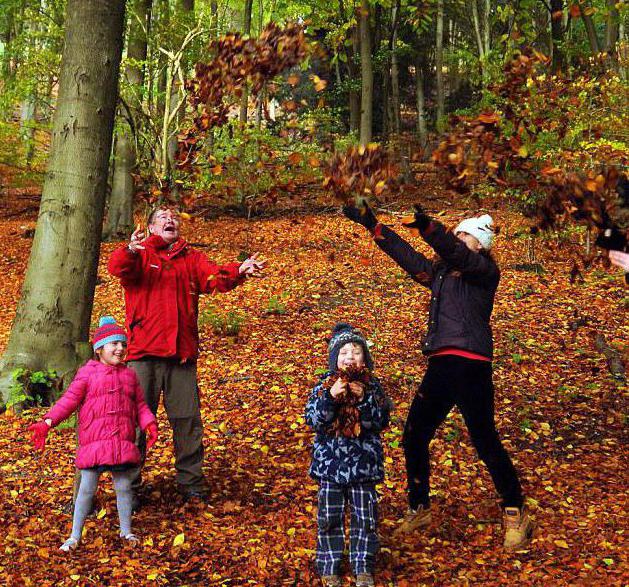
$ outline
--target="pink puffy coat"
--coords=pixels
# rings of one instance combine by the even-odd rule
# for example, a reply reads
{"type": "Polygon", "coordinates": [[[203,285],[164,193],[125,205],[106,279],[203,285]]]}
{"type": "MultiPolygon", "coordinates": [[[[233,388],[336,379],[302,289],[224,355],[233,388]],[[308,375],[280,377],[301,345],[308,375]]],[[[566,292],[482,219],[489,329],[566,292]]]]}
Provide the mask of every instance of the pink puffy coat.
{"type": "Polygon", "coordinates": [[[79,409],[78,426],[78,439],[79,445],[76,457],[76,466],[81,469],[102,465],[137,464],[141,460],[139,451],[135,443],[137,424],[144,430],[149,423],[157,421],[144,400],[144,394],[134,371],[126,366],[109,366],[95,360],[91,360],[80,368],[71,384],[63,395],[43,418],[52,420],[52,426],[56,426],[71,415],[75,410],[79,409]]]}

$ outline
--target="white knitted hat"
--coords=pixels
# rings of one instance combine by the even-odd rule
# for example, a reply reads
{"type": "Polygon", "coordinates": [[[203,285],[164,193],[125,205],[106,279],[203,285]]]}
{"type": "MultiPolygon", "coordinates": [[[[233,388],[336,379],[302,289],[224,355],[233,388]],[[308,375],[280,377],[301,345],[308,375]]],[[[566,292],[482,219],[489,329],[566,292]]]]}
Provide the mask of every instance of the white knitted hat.
{"type": "Polygon", "coordinates": [[[473,217],[462,220],[454,231],[455,235],[461,232],[465,232],[477,238],[483,248],[489,250],[492,245],[495,233],[493,227],[493,220],[491,216],[487,214],[485,214],[479,217],[473,217]]]}

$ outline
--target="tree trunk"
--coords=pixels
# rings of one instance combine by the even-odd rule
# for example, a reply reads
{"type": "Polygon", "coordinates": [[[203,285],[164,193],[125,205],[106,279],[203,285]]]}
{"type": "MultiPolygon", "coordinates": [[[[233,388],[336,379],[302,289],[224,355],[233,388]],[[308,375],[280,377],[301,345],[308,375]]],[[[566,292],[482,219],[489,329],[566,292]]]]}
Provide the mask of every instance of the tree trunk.
{"type": "MultiPolygon", "coordinates": [[[[123,122],[114,146],[114,168],[111,192],[108,204],[108,212],[103,234],[106,240],[125,238],[133,229],[133,202],[135,193],[133,175],[136,164],[136,143],[125,121],[123,122]]],[[[126,97],[131,110],[127,114],[137,120],[133,115],[140,111],[144,93],[145,63],[147,58],[148,36],[150,24],[152,0],[135,0],[130,6],[127,56],[130,61],[125,70],[130,95],[126,97]]]]}
{"type": "Polygon", "coordinates": [[[485,0],[485,4],[483,14],[483,29],[484,51],[484,55],[488,58],[491,48],[491,31],[490,20],[491,4],[491,0],[485,0]]]}
{"type": "Polygon", "coordinates": [[[415,64],[416,74],[416,96],[417,118],[417,134],[422,148],[426,147],[428,140],[425,105],[424,78],[424,59],[421,51],[417,51],[415,64]]]}
{"type": "MultiPolygon", "coordinates": [[[[251,31],[252,12],[253,0],[245,0],[243,20],[243,27],[242,31],[245,36],[250,35],[251,31]]],[[[245,84],[243,88],[243,93],[241,98],[240,115],[239,119],[242,124],[246,124],[248,117],[248,104],[249,94],[247,85],[245,84]]]]}
{"type": "Polygon", "coordinates": [[[586,7],[584,7],[583,2],[578,3],[580,10],[582,19],[584,24],[591,49],[594,56],[600,52],[600,46],[596,31],[595,25],[591,14],[586,13],[586,7]]]}
{"type": "Polygon", "coordinates": [[[133,202],[135,191],[133,176],[136,164],[135,142],[128,128],[125,124],[117,133],[114,149],[114,169],[111,194],[109,200],[108,212],[103,234],[105,240],[123,239],[133,230],[133,202]]]}
{"type": "Polygon", "coordinates": [[[626,82],[629,78],[628,73],[628,69],[626,65],[622,65],[629,62],[629,45],[626,41],[625,36],[625,30],[624,23],[621,21],[619,25],[619,51],[618,60],[620,65],[619,69],[621,78],[626,82]]]}
{"type": "Polygon", "coordinates": [[[484,87],[486,85],[485,62],[485,55],[483,42],[477,3],[477,0],[470,0],[472,11],[473,22],[476,42],[478,51],[482,78],[484,87]]]}
{"type": "Polygon", "coordinates": [[[348,50],[348,71],[351,82],[349,93],[349,108],[350,118],[349,122],[350,132],[354,132],[359,133],[360,129],[360,118],[361,112],[360,95],[354,84],[358,76],[358,69],[355,61],[355,56],[359,54],[359,35],[357,27],[353,27],[351,35],[352,43],[352,48],[350,53],[348,50]]]}
{"type": "Polygon", "coordinates": [[[438,0],[437,3],[436,41],[435,55],[436,75],[437,97],[437,119],[438,121],[445,115],[445,95],[444,88],[443,65],[443,35],[444,13],[444,7],[443,0],[438,0]]]}
{"type": "MultiPolygon", "coordinates": [[[[144,64],[147,57],[148,33],[150,24],[150,20],[152,0],[136,0],[130,5],[129,24],[129,29],[127,45],[127,57],[134,62],[128,64],[125,70],[125,74],[128,82],[133,85],[136,92],[141,92],[144,81],[145,69],[144,64]]],[[[141,94],[135,99],[142,100],[141,94]]]]}
{"type": "Polygon", "coordinates": [[[565,60],[562,47],[564,40],[564,29],[563,20],[559,13],[563,14],[564,6],[563,0],[550,0],[551,12],[551,28],[552,50],[552,72],[557,73],[565,67],[565,60]]]}
{"type": "Polygon", "coordinates": [[[360,144],[365,145],[371,142],[372,138],[373,98],[373,74],[371,48],[371,42],[369,24],[369,4],[368,0],[361,0],[360,17],[360,26],[359,30],[360,38],[361,72],[361,105],[360,128],[360,144]]]}
{"type": "Polygon", "coordinates": [[[618,10],[616,6],[616,0],[607,0],[607,13],[605,37],[605,43],[604,50],[610,54],[614,49],[618,40],[619,34],[619,27],[620,19],[618,10]]]}
{"type": "Polygon", "coordinates": [[[125,0],[68,0],[65,25],[65,44],[60,75],[58,101],[54,118],[51,148],[38,219],[22,293],[6,350],[0,362],[0,392],[6,400],[12,371],[19,366],[37,370],[52,368],[65,378],[75,367],[77,360],[76,345],[88,340],[99,253],[107,175],[118,86],[118,79],[123,40],[125,0]]]}
{"type": "Polygon", "coordinates": [[[36,120],[36,113],[37,99],[34,87],[22,103],[20,110],[20,132],[21,138],[24,144],[24,157],[26,166],[30,168],[34,154],[34,143],[36,120]]]}
{"type": "Polygon", "coordinates": [[[398,59],[396,51],[397,41],[397,35],[400,7],[399,0],[392,10],[392,16],[393,30],[391,40],[392,49],[391,52],[391,86],[392,108],[392,129],[396,134],[400,133],[401,126],[400,113],[400,96],[398,59]]]}
{"type": "Polygon", "coordinates": [[[211,0],[210,7],[211,17],[212,19],[210,29],[210,36],[213,40],[218,37],[218,4],[217,0],[211,0]]]}

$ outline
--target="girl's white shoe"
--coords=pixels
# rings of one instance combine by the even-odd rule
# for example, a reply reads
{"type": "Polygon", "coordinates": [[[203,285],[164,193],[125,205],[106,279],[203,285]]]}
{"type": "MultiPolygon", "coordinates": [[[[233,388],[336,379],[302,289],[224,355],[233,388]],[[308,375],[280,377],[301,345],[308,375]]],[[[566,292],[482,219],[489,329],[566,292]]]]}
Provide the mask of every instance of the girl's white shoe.
{"type": "Polygon", "coordinates": [[[77,548],[78,544],[78,540],[72,537],[70,537],[70,538],[66,540],[60,548],[61,551],[68,552],[77,548]]]}
{"type": "Polygon", "coordinates": [[[140,542],[139,538],[134,534],[132,533],[128,533],[130,534],[124,535],[121,534],[121,538],[129,543],[130,545],[135,546],[139,544],[140,542]]]}

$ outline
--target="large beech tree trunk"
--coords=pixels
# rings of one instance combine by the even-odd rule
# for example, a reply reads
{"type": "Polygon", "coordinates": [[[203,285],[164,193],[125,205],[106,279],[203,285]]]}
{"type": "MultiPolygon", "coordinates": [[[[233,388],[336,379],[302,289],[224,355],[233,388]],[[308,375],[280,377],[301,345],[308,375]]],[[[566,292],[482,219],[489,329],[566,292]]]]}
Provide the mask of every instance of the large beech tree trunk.
{"type": "Polygon", "coordinates": [[[368,0],[361,0],[360,15],[360,45],[361,67],[361,107],[360,130],[360,144],[365,145],[371,142],[372,136],[373,104],[373,73],[371,49],[371,42],[369,22],[369,12],[370,8],[368,0]]]}
{"type": "Polygon", "coordinates": [[[6,399],[13,369],[21,365],[36,370],[51,368],[66,376],[76,368],[77,351],[88,339],[99,255],[108,166],[118,88],[118,78],[122,47],[125,1],[121,0],[67,0],[65,44],[60,76],[58,102],[54,118],[51,148],[34,239],[22,291],[7,348],[0,362],[0,394],[6,399]]]}

